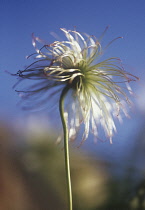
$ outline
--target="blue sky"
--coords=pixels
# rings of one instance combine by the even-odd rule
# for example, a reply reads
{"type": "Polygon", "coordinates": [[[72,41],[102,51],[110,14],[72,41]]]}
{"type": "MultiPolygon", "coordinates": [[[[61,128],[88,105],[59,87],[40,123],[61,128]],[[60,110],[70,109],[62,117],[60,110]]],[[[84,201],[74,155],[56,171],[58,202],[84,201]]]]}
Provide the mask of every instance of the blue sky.
{"type": "Polygon", "coordinates": [[[25,56],[31,54],[34,50],[31,43],[31,34],[34,32],[36,36],[41,37],[49,42],[54,41],[53,37],[49,34],[52,30],[61,36],[59,28],[63,27],[72,30],[75,25],[79,31],[98,36],[102,33],[106,26],[111,25],[103,40],[104,45],[117,36],[122,36],[125,38],[118,40],[112,44],[107,52],[107,56],[117,56],[121,58],[123,62],[127,67],[127,70],[141,77],[144,76],[145,58],[145,0],[135,1],[123,0],[122,1],[116,0],[105,0],[97,1],[99,0],[81,1],[76,0],[70,1],[63,0],[57,1],[52,1],[44,0],[40,1],[36,0],[18,0],[6,1],[8,0],[2,2],[0,8],[0,26],[1,30],[0,37],[0,44],[1,48],[0,55],[0,82],[1,86],[0,91],[1,99],[1,113],[10,114],[13,110],[14,116],[16,111],[15,104],[17,97],[11,88],[12,84],[15,83],[15,79],[4,73],[4,69],[14,73],[29,63],[25,58],[25,56]]]}
{"type": "MultiPolygon", "coordinates": [[[[15,83],[16,79],[5,73],[5,70],[15,73],[31,62],[25,59],[26,56],[34,52],[31,42],[31,34],[34,32],[36,36],[38,36],[51,43],[54,39],[50,34],[51,31],[58,33],[61,38],[61,33],[59,28],[63,27],[67,29],[72,29],[75,25],[78,30],[98,37],[103,31],[106,26],[110,25],[110,27],[103,39],[103,43],[104,45],[116,37],[123,36],[123,39],[120,39],[113,43],[106,52],[108,57],[115,56],[120,57],[124,64],[127,70],[143,79],[145,78],[144,74],[145,68],[145,1],[143,0],[138,1],[136,0],[128,1],[130,0],[88,0],[71,0],[73,1],[65,0],[52,1],[46,0],[11,0],[13,1],[3,0],[0,6],[0,65],[0,113],[2,119],[10,121],[15,119],[21,111],[16,105],[18,98],[17,94],[12,89],[13,84],[15,83]]],[[[143,119],[137,116],[137,111],[136,116],[137,122],[134,117],[129,126],[130,132],[136,125],[136,123],[143,119]]],[[[133,86],[137,91],[142,85],[133,84],[133,86]]],[[[126,129],[125,134],[127,133],[128,129],[126,129]]]]}

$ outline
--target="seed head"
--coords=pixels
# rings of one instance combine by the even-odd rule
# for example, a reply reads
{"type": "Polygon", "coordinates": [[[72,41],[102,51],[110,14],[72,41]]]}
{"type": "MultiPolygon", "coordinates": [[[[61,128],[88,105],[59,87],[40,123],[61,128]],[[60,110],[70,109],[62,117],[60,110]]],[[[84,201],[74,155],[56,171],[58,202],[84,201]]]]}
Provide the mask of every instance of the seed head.
{"type": "MultiPolygon", "coordinates": [[[[84,124],[84,130],[81,142],[86,140],[91,130],[94,135],[95,139],[99,139],[98,131],[98,127],[102,127],[106,135],[112,144],[112,137],[116,129],[114,119],[116,117],[121,120],[122,112],[127,116],[126,107],[130,106],[130,101],[128,97],[128,93],[132,93],[129,83],[138,79],[138,78],[125,71],[121,63],[120,59],[116,57],[112,57],[102,61],[99,60],[103,53],[100,40],[93,36],[83,35],[75,30],[73,31],[62,28],[60,29],[66,36],[66,41],[55,41],[49,45],[45,45],[40,49],[38,49],[36,43],[42,41],[37,37],[33,37],[33,45],[37,53],[32,54],[36,60],[24,70],[16,72],[19,79],[18,83],[30,79],[36,81],[36,83],[32,82],[32,86],[27,86],[23,91],[17,91],[24,100],[24,107],[33,109],[44,106],[51,101],[54,95],[60,94],[66,85],[69,90],[66,97],[65,114],[68,125],[69,132],[69,136],[71,140],[75,139],[79,131],[80,125],[84,124]]],[[[59,98],[57,98],[57,103],[59,102],[59,98]]]]}

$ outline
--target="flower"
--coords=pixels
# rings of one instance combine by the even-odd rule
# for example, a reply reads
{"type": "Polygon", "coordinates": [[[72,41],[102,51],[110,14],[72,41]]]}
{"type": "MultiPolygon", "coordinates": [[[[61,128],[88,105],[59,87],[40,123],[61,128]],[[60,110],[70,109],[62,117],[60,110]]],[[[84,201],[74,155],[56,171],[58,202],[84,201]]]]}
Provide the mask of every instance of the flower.
{"type": "MultiPolygon", "coordinates": [[[[95,139],[99,139],[98,130],[100,126],[102,127],[106,136],[110,139],[110,143],[112,143],[112,137],[116,129],[114,121],[115,117],[121,120],[122,112],[127,116],[126,107],[130,106],[130,101],[127,94],[132,92],[128,82],[137,80],[138,78],[125,71],[122,66],[119,58],[113,57],[100,61],[99,60],[103,51],[100,42],[96,37],[87,35],[88,34],[83,35],[75,30],[73,31],[61,28],[67,39],[66,41],[55,41],[48,45],[43,45],[42,49],[37,49],[36,42],[42,42],[38,37],[33,37],[33,45],[37,53],[31,54],[35,57],[36,61],[23,70],[19,70],[17,73],[19,79],[18,83],[22,81],[31,80],[37,81],[21,91],[17,91],[25,103],[24,107],[33,109],[44,106],[52,101],[52,97],[61,93],[64,87],[68,87],[68,92],[66,96],[65,109],[65,116],[67,121],[69,132],[69,136],[71,140],[75,139],[77,134],[79,133],[80,125],[84,124],[84,129],[81,142],[86,140],[90,131],[94,134],[95,139]]],[[[57,97],[57,103],[59,101],[57,97]]]]}

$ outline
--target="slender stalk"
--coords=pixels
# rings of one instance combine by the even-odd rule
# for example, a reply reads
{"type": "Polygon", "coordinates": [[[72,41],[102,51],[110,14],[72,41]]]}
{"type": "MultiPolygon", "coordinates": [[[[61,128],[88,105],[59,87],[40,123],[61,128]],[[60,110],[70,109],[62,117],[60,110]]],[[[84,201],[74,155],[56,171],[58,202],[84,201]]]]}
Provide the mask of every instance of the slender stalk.
{"type": "Polygon", "coordinates": [[[59,109],[62,123],[63,127],[64,137],[64,150],[65,166],[66,177],[67,185],[68,202],[69,204],[69,210],[72,210],[72,192],[71,185],[70,168],[69,153],[69,149],[68,140],[69,142],[68,135],[68,130],[66,121],[64,115],[64,99],[66,94],[69,89],[67,85],[63,90],[60,97],[59,105],[59,109]]]}

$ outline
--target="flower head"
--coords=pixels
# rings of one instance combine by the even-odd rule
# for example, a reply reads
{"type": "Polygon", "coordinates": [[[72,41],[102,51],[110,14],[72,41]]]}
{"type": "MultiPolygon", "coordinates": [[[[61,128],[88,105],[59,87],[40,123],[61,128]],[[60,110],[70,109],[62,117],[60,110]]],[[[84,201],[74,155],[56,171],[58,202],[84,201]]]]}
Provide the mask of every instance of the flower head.
{"type": "Polygon", "coordinates": [[[113,57],[99,62],[99,59],[102,54],[102,50],[100,42],[95,36],[83,35],[75,30],[73,31],[61,28],[66,37],[66,41],[56,41],[48,45],[44,45],[41,49],[37,49],[36,42],[41,40],[37,37],[33,37],[33,45],[37,52],[33,54],[36,60],[23,71],[18,71],[19,81],[24,81],[27,79],[33,79],[38,83],[33,83],[22,91],[18,91],[25,103],[24,108],[37,108],[49,102],[53,96],[62,92],[63,88],[67,86],[68,92],[66,97],[65,112],[69,130],[69,135],[70,139],[74,139],[78,132],[81,124],[84,124],[84,130],[82,140],[82,142],[87,139],[90,129],[96,138],[98,138],[98,127],[102,127],[107,137],[109,137],[111,144],[113,134],[116,130],[114,120],[115,116],[121,119],[122,112],[127,115],[125,107],[125,104],[131,104],[127,94],[132,92],[128,82],[134,81],[138,78],[126,72],[123,68],[119,58],[113,57]]]}

